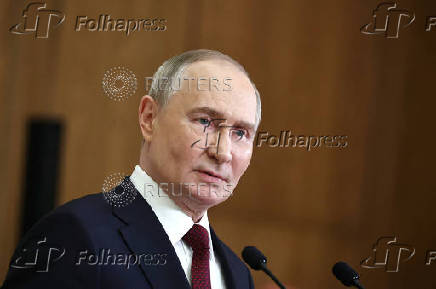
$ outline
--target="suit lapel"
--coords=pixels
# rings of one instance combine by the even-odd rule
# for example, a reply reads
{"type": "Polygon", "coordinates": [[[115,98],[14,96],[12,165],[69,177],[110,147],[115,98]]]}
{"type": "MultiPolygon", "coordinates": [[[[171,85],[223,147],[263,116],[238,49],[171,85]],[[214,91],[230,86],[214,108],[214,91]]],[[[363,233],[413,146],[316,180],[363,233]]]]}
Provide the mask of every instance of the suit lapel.
{"type": "Polygon", "coordinates": [[[210,229],[212,241],[214,251],[218,255],[221,265],[221,269],[225,279],[226,289],[244,288],[243,280],[240,276],[244,276],[247,274],[244,272],[240,272],[240,266],[236,263],[234,254],[226,246],[217,236],[211,226],[210,229]]]}
{"type": "MultiPolygon", "coordinates": [[[[164,265],[146,265],[143,260],[139,266],[154,289],[191,289],[183,269],[174,249],[157,217],[152,210],[150,206],[140,194],[137,190],[136,197],[129,205],[122,207],[113,207],[113,214],[122,220],[126,225],[120,228],[119,230],[125,243],[133,253],[138,255],[143,254],[167,254],[159,259],[167,261],[164,265]]],[[[126,177],[123,182],[129,182],[128,186],[133,186],[128,177],[126,177]]]]}

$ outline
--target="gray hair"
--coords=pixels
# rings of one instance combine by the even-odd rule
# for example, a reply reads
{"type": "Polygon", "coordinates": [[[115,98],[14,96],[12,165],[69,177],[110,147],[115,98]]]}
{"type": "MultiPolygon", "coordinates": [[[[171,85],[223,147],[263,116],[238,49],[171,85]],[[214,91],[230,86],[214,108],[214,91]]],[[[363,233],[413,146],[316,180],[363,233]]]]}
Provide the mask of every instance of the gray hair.
{"type": "Polygon", "coordinates": [[[174,91],[174,83],[176,79],[180,79],[184,71],[187,67],[195,62],[214,59],[227,61],[234,65],[237,69],[244,73],[250,81],[254,89],[257,103],[256,113],[255,128],[257,129],[261,119],[261,102],[260,95],[254,84],[251,80],[248,73],[245,71],[244,67],[231,57],[218,51],[203,49],[199,49],[197,50],[190,50],[166,60],[158,69],[153,76],[151,87],[148,93],[152,98],[156,100],[158,104],[162,107],[167,104],[174,91]],[[159,81],[164,79],[169,81],[162,83],[159,81]]]}

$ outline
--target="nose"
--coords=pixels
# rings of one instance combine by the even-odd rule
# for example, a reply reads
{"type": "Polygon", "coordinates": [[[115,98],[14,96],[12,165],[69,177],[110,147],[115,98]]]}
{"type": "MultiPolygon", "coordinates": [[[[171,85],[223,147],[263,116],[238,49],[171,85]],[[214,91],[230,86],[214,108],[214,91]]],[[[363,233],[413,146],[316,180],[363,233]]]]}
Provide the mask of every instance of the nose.
{"type": "Polygon", "coordinates": [[[232,161],[231,144],[231,139],[228,127],[223,127],[222,129],[217,131],[212,138],[210,144],[207,149],[207,152],[210,157],[216,159],[218,163],[224,163],[232,161]]]}

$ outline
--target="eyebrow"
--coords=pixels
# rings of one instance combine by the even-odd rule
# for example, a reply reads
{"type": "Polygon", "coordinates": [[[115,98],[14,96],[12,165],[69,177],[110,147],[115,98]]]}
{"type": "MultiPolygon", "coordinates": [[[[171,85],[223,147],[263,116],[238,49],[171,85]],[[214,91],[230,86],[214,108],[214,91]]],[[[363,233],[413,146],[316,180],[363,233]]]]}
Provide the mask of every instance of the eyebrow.
{"type": "MultiPolygon", "coordinates": [[[[212,117],[213,118],[221,119],[225,119],[224,114],[212,108],[207,106],[202,106],[204,107],[197,107],[189,111],[188,114],[197,113],[205,113],[212,117]]],[[[236,127],[243,127],[250,130],[254,131],[255,125],[249,122],[243,121],[239,120],[241,121],[237,121],[231,126],[236,127]]]]}

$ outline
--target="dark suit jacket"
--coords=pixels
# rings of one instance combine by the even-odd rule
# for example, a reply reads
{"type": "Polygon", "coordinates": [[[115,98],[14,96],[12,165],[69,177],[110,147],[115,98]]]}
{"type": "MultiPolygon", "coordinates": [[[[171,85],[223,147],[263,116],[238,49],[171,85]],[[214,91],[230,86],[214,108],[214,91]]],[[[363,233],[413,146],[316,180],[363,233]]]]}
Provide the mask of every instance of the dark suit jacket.
{"type": "MultiPolygon", "coordinates": [[[[89,195],[69,202],[59,207],[41,219],[25,236],[19,244],[11,260],[10,267],[3,286],[4,289],[25,288],[62,289],[67,288],[136,289],[143,288],[166,289],[189,289],[190,287],[180,262],[161,224],[149,205],[136,190],[136,198],[125,207],[111,207],[104,198],[102,193],[89,195]]],[[[253,281],[250,272],[243,262],[218,238],[212,228],[210,228],[213,247],[221,263],[227,289],[254,289],[253,281]]],[[[128,177],[123,180],[133,186],[128,177]]]]}

